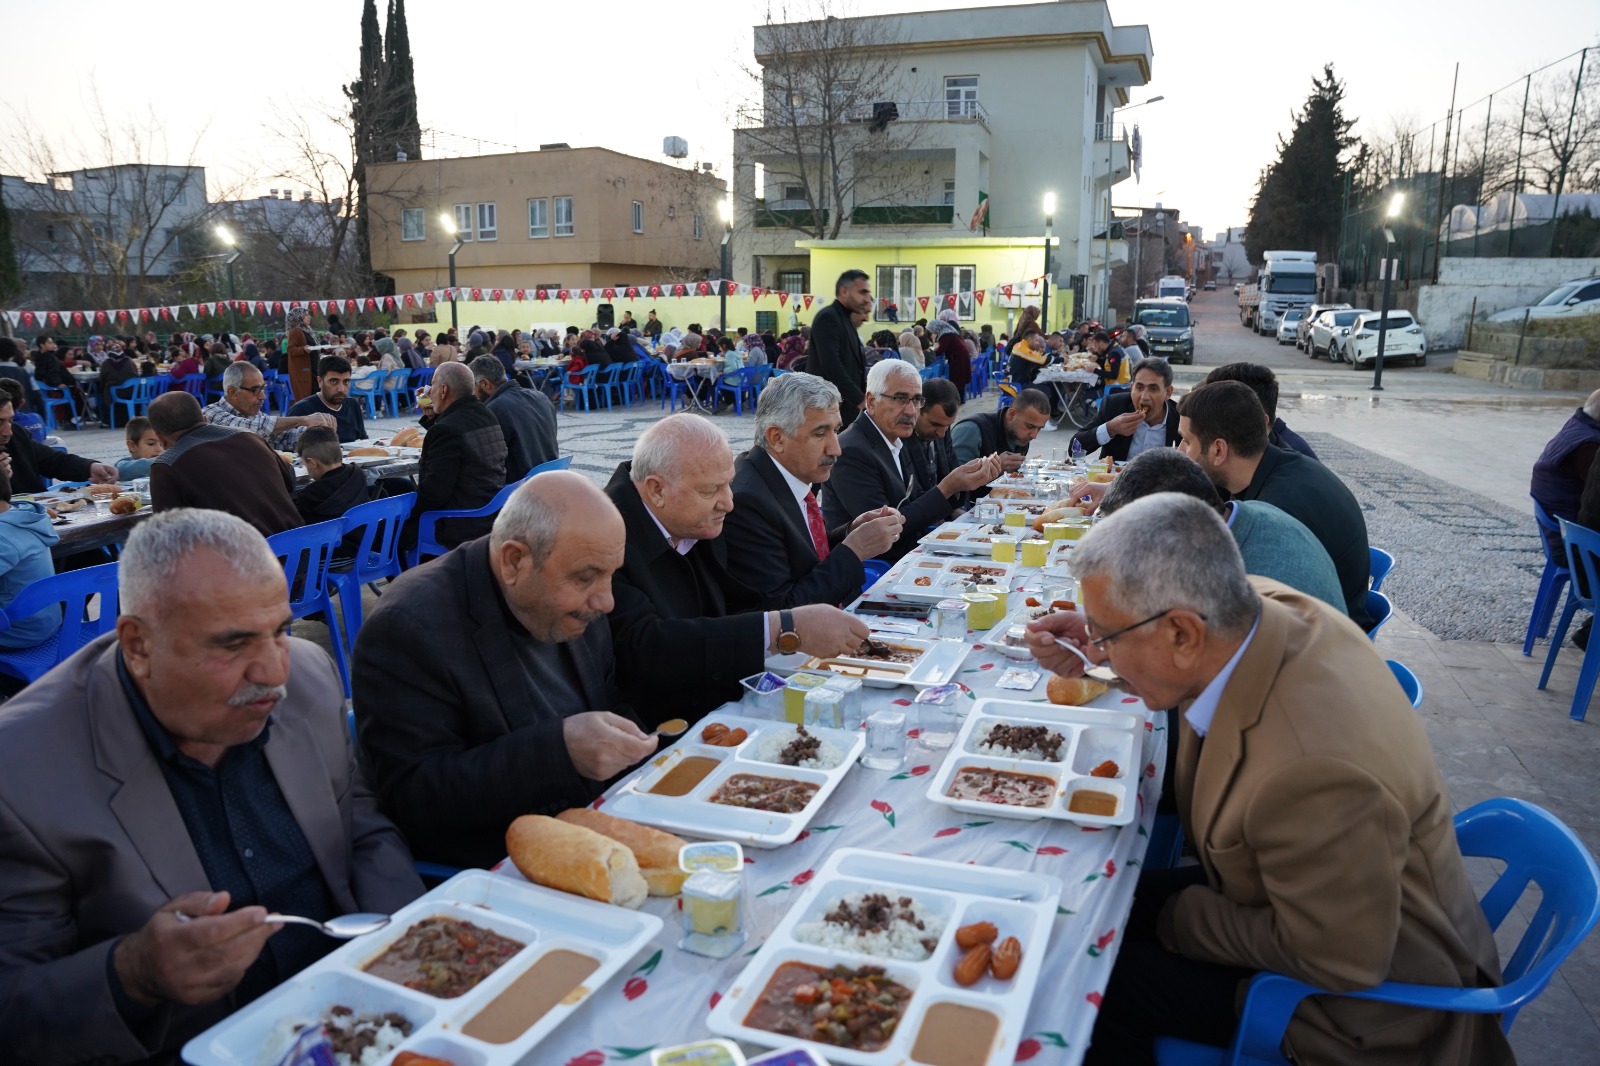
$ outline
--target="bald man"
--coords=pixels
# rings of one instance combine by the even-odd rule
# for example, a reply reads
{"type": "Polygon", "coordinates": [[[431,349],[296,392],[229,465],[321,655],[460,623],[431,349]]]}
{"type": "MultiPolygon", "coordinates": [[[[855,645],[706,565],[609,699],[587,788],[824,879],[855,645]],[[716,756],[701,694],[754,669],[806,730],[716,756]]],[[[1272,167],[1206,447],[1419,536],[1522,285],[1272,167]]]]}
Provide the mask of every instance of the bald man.
{"type": "Polygon", "coordinates": [[[389,587],[356,641],[352,676],[358,731],[382,808],[402,830],[417,857],[456,866],[489,867],[505,855],[505,828],[522,813],[552,814],[593,801],[610,780],[655,752],[657,744],[618,695],[607,614],[612,608],[612,576],[624,560],[623,520],[606,496],[581,474],[552,472],[535,476],[514,493],[486,536],[464,544],[433,563],[406,572],[389,587]]]}

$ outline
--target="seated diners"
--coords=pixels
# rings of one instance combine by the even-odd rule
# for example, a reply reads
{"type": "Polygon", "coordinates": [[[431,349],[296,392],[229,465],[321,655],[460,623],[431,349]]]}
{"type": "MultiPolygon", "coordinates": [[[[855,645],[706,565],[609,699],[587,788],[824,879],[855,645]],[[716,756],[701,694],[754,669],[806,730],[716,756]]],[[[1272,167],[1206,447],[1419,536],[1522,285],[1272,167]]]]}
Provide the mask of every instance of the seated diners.
{"type": "Polygon", "coordinates": [[[921,377],[915,368],[898,359],[882,359],[867,374],[864,417],[856,419],[839,437],[841,454],[822,494],[823,515],[830,527],[853,521],[857,516],[886,507],[898,510],[905,517],[901,534],[883,557],[896,561],[912,549],[928,528],[949,518],[964,493],[983,487],[1001,472],[1001,457],[975,458],[945,475],[938,482],[927,484],[905,442],[913,435],[924,402],[921,377]]]}
{"type": "Polygon", "coordinates": [[[795,372],[772,381],[762,392],[756,408],[756,443],[738,459],[732,484],[734,505],[724,521],[729,572],[769,601],[786,607],[809,603],[846,604],[860,591],[865,577],[862,561],[882,554],[898,539],[904,519],[889,506],[865,513],[829,530],[813,487],[828,481],[839,455],[839,392],[833,384],[815,375],[795,372]]]}
{"type": "Polygon", "coordinates": [[[704,417],[684,412],[656,421],[637,440],[631,461],[620,463],[606,489],[626,524],[626,557],[613,582],[616,606],[609,616],[623,698],[651,727],[676,716],[694,720],[740,695],[738,679],[762,671],[765,657],[773,651],[831,656],[859,649],[869,633],[865,622],[828,604],[811,604],[783,610],[729,573],[729,544],[720,534],[733,502],[731,486],[735,471],[732,451],[720,428],[704,417]]]}
{"type": "Polygon", "coordinates": [[[338,355],[327,355],[318,361],[316,371],[318,391],[292,405],[288,411],[289,416],[300,417],[319,414],[328,416],[335,421],[338,442],[345,443],[366,439],[367,433],[360,404],[349,399],[352,370],[349,361],[338,355]]]}
{"type": "Polygon", "coordinates": [[[322,412],[293,416],[273,416],[263,410],[265,383],[261,372],[247,362],[230,362],[221,376],[224,390],[223,398],[203,408],[205,421],[213,425],[249,431],[264,440],[275,450],[291,452],[301,430],[314,424],[336,429],[337,424],[333,416],[322,412]]]}
{"type": "MultiPolygon", "coordinates": [[[[656,751],[657,741],[643,732],[617,689],[611,636],[605,616],[612,607],[612,575],[623,561],[624,522],[611,502],[585,477],[571,472],[546,472],[522,484],[498,515],[492,532],[396,579],[358,633],[352,671],[358,729],[384,810],[399,824],[419,858],[487,868],[505,855],[505,829],[518,815],[549,814],[590,803],[612,778],[656,751]]],[[[654,679],[658,688],[667,688],[679,671],[671,670],[654,679]]]]}
{"type": "Polygon", "coordinates": [[[188,392],[167,392],[151,402],[147,417],[165,450],[151,463],[150,505],[156,512],[178,508],[206,508],[227,512],[245,520],[266,536],[303,525],[293,500],[295,478],[292,467],[252,432],[206,423],[197,400],[188,392]]]}
{"type": "Polygon", "coordinates": [[[165,450],[147,417],[138,416],[128,420],[125,429],[125,444],[130,455],[117,461],[116,468],[119,480],[126,481],[148,477],[152,461],[165,450]]]}
{"type": "Polygon", "coordinates": [[[974,414],[960,421],[949,431],[956,459],[965,463],[984,455],[999,455],[1003,471],[1010,473],[1020,468],[1029,451],[1030,444],[1049,423],[1052,408],[1049,396],[1041,390],[1029,388],[1022,390],[1013,403],[1002,411],[974,414]]]}
{"type": "MultiPolygon", "coordinates": [[[[419,515],[436,510],[471,510],[486,506],[505,485],[506,441],[495,415],[475,396],[473,372],[463,363],[450,363],[436,369],[427,397],[433,413],[422,420],[428,431],[421,451],[417,476],[417,500],[403,538],[407,546],[416,542],[416,522],[419,515]]],[[[487,533],[493,525],[493,516],[471,519],[453,518],[436,523],[434,536],[442,546],[451,547],[487,533]]]]}
{"type": "Polygon", "coordinates": [[[1266,413],[1253,390],[1240,382],[1227,381],[1197,386],[1179,402],[1181,449],[1199,463],[1213,483],[1237,499],[1269,502],[1303,523],[1325,547],[1337,570],[1349,617],[1365,630],[1371,623],[1365,604],[1370,572],[1367,530],[1360,506],[1339,477],[1318,462],[1297,452],[1268,445],[1266,413]]]}
{"type": "MultiPolygon", "coordinates": [[[[923,382],[924,405],[906,445],[919,471],[920,483],[936,484],[960,465],[949,433],[961,406],[961,393],[950,380],[936,377],[923,382]]],[[[952,502],[959,507],[970,502],[971,493],[964,493],[952,502]]]]}
{"type": "Polygon", "coordinates": [[[1100,456],[1118,462],[1124,462],[1149,450],[1170,447],[1179,442],[1179,416],[1177,406],[1172,400],[1172,369],[1167,360],[1157,357],[1140,360],[1134,368],[1129,390],[1112,394],[1104,399],[1094,422],[1074,435],[1073,441],[1082,447],[1086,456],[1097,451],[1100,456]]]}
{"type": "Polygon", "coordinates": [[[474,380],[475,396],[485,404],[499,423],[506,443],[505,484],[523,480],[532,469],[558,457],[557,416],[551,401],[541,392],[523,387],[507,375],[499,360],[492,356],[478,356],[469,364],[474,380]]]}
{"type": "Polygon", "coordinates": [[[1246,385],[1255,392],[1268,417],[1268,439],[1271,446],[1291,449],[1313,459],[1319,458],[1310,445],[1298,434],[1289,428],[1277,414],[1279,387],[1272,369],[1263,365],[1246,362],[1236,362],[1217,367],[1210,371],[1202,384],[1220,381],[1236,381],[1246,385]]]}
{"type": "Polygon", "coordinates": [[[116,469],[109,465],[53,449],[15,426],[15,410],[10,393],[0,391],[0,447],[9,463],[9,479],[14,492],[38,493],[46,489],[44,478],[114,484],[117,478],[116,469]]]}
{"type": "MultiPolygon", "coordinates": [[[[1097,525],[1075,548],[1072,568],[1081,581],[1081,611],[1055,613],[1029,624],[1028,642],[1042,665],[1072,677],[1083,663],[1051,638],[1061,636],[1112,667],[1148,707],[1181,709],[1174,792],[1186,835],[1198,851],[1199,865],[1142,873],[1085,1060],[1087,1064],[1153,1064],[1152,1040],[1165,1034],[1225,1047],[1233,1037],[1242,985],[1258,971],[1276,971],[1331,991],[1365,990],[1386,981],[1469,988],[1500,983],[1496,945],[1465,872],[1452,821],[1452,806],[1421,722],[1370,641],[1329,606],[1264,578],[1247,578],[1235,543],[1214,509],[1188,496],[1166,493],[1135,501],[1097,525]]],[[[1285,1050],[1298,1062],[1331,1064],[1512,1062],[1498,1016],[1448,1013],[1349,999],[1325,1002],[1313,996],[1300,1004],[1288,1026],[1285,1050]]]]}
{"type": "Polygon", "coordinates": [[[325,651],[287,633],[289,614],[284,573],[256,529],[215,511],[178,510],[154,515],[132,531],[120,559],[118,629],[81,649],[0,709],[0,976],[0,1044],[14,1063],[174,1061],[184,1042],[338,946],[312,929],[266,922],[269,911],[325,919],[352,912],[394,913],[422,892],[409,854],[397,830],[380,815],[353,759],[342,709],[344,689],[325,651]]]}
{"type": "MultiPolygon", "coordinates": [[[[294,503],[305,524],[310,524],[341,519],[352,508],[371,501],[375,495],[373,487],[368,484],[364,470],[344,463],[340,443],[334,431],[323,427],[310,427],[300,436],[297,452],[311,479],[309,484],[295,488],[294,503]]],[[[350,559],[358,548],[362,535],[360,529],[347,534],[335,556],[350,559]]]]}
{"type": "MultiPolygon", "coordinates": [[[[33,501],[12,501],[10,480],[4,464],[0,462],[0,608],[8,607],[21,591],[34,582],[50,576],[55,573],[51,550],[59,538],[43,505],[33,501]]],[[[61,624],[62,612],[60,604],[53,604],[27,617],[10,619],[10,624],[0,635],[0,648],[17,649],[32,647],[49,638],[61,624]]],[[[8,680],[0,677],[0,687],[8,680]]]]}

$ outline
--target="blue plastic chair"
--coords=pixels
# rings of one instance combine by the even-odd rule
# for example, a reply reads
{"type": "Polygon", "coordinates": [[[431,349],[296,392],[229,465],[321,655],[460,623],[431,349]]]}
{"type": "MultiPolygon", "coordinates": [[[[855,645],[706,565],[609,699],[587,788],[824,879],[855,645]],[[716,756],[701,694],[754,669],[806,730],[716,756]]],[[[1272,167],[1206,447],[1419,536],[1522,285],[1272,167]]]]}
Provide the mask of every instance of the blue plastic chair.
{"type": "Polygon", "coordinates": [[[568,394],[572,395],[574,403],[574,410],[578,410],[578,404],[581,400],[583,410],[588,411],[593,409],[592,404],[598,404],[604,395],[600,387],[596,383],[596,377],[601,367],[591,365],[578,372],[578,382],[572,382],[564,373],[558,408],[563,408],[568,394]]]}
{"type": "Polygon", "coordinates": [[[146,414],[150,404],[157,396],[166,391],[171,382],[171,377],[164,375],[132,378],[110,390],[111,401],[109,415],[109,425],[114,428],[118,425],[117,415],[120,409],[126,409],[126,416],[122,420],[123,426],[134,417],[146,414]]]}
{"type": "MultiPolygon", "coordinates": [[[[1342,994],[1346,997],[1449,1012],[1499,1015],[1502,1031],[1509,1031],[1519,1011],[1543,991],[1561,964],[1600,919],[1600,869],[1575,833],[1546,811],[1522,800],[1495,797],[1458,814],[1454,823],[1462,855],[1504,861],[1506,868],[1479,902],[1492,930],[1500,926],[1532,882],[1542,892],[1538,907],[1503,970],[1504,985],[1494,988],[1456,988],[1386,982],[1374,989],[1342,994]]],[[[1290,1018],[1301,1000],[1310,995],[1334,995],[1280,974],[1262,973],[1252,979],[1232,1048],[1215,1048],[1170,1038],[1158,1038],[1155,1043],[1156,1060],[1163,1066],[1216,1066],[1223,1063],[1287,1066],[1280,1049],[1290,1018]]]]}
{"type": "Polygon", "coordinates": [[[1403,690],[1411,702],[1413,708],[1420,708],[1423,698],[1423,686],[1418,677],[1406,666],[1396,660],[1386,660],[1388,666],[1403,690]]]}
{"type": "Polygon", "coordinates": [[[113,562],[64,572],[35,581],[23,588],[13,601],[0,610],[0,631],[9,630],[15,621],[28,618],[54,605],[62,609],[62,623],[55,633],[39,644],[23,649],[0,649],[0,672],[30,683],[98,637],[114,630],[118,615],[119,599],[117,581],[118,563],[113,562]],[[98,616],[92,620],[87,617],[89,603],[97,594],[100,598],[98,616]]]}
{"type": "Polygon", "coordinates": [[[411,384],[413,388],[425,386],[430,386],[436,369],[435,367],[430,366],[414,370],[411,384]]]}
{"type": "Polygon", "coordinates": [[[1379,591],[1385,578],[1392,569],[1395,563],[1394,556],[1383,549],[1369,546],[1369,588],[1373,591],[1379,591]]]}
{"type": "Polygon", "coordinates": [[[53,431],[61,427],[56,414],[57,409],[64,407],[68,413],[72,428],[81,430],[81,418],[75,401],[67,388],[40,385],[39,390],[44,406],[43,414],[48,431],[53,431]]]}
{"type": "Polygon", "coordinates": [[[362,539],[350,560],[335,560],[329,569],[328,580],[338,595],[345,643],[352,652],[363,621],[362,588],[383,579],[398,576],[402,570],[398,547],[400,532],[415,503],[415,492],[379,499],[350,508],[342,517],[342,536],[346,537],[359,531],[362,539]]]}
{"type": "Polygon", "coordinates": [[[284,569],[289,594],[291,618],[296,619],[320,612],[330,631],[330,647],[343,684],[346,697],[350,696],[350,676],[345,646],[332,600],[328,578],[333,552],[339,545],[344,533],[342,520],[331,520],[277,533],[266,539],[284,569]]]}
{"type": "Polygon", "coordinates": [[[399,418],[401,407],[410,402],[412,398],[408,388],[408,383],[413,372],[408,368],[401,368],[385,372],[381,388],[381,398],[391,418],[399,418]]]}
{"type": "Polygon", "coordinates": [[[681,402],[687,408],[687,403],[683,401],[684,394],[690,387],[688,379],[678,379],[670,375],[663,366],[661,373],[664,387],[658,407],[665,407],[670,405],[670,410],[675,412],[681,402]]]}
{"type": "Polygon", "coordinates": [[[287,379],[274,370],[268,369],[263,375],[266,388],[264,396],[264,408],[270,412],[285,416],[294,402],[291,386],[287,379]]]}
{"type": "MultiPolygon", "coordinates": [[[[1578,573],[1581,566],[1582,582],[1574,578],[1569,586],[1565,603],[1549,647],[1538,688],[1545,688],[1575,612],[1580,608],[1593,612],[1597,610],[1597,592],[1600,588],[1600,534],[1563,518],[1560,522],[1560,532],[1565,547],[1569,572],[1578,573]],[[1587,595],[1580,593],[1579,584],[1587,585],[1587,595]]],[[[1570,716],[1575,721],[1583,721],[1597,680],[1600,676],[1600,641],[1590,640],[1588,649],[1584,651],[1570,716]]]]}
{"type": "Polygon", "coordinates": [[[173,379],[173,388],[188,392],[196,398],[202,405],[206,403],[206,387],[207,379],[201,374],[193,374],[173,379]]]}
{"type": "Polygon", "coordinates": [[[444,555],[450,549],[439,543],[435,533],[436,523],[442,519],[486,517],[498,513],[516,490],[526,479],[547,471],[567,469],[571,464],[573,456],[567,455],[536,466],[520,481],[506,485],[484,506],[469,510],[446,510],[425,512],[418,517],[417,544],[406,552],[405,567],[409,569],[417,566],[424,557],[444,555]]]}
{"type": "Polygon", "coordinates": [[[28,412],[15,413],[13,421],[15,427],[26,432],[34,439],[42,443],[47,436],[47,432],[44,421],[39,415],[28,412]]]}
{"type": "Polygon", "coordinates": [[[752,375],[759,368],[745,367],[731,373],[725,373],[717,379],[713,392],[714,398],[725,394],[732,395],[736,416],[742,415],[743,402],[747,398],[753,407],[756,402],[755,386],[752,375]]]}
{"type": "Polygon", "coordinates": [[[888,560],[873,558],[863,560],[864,579],[862,587],[862,595],[866,594],[876,582],[880,580],[892,565],[888,560]]]}
{"type": "Polygon", "coordinates": [[[1383,594],[1374,590],[1367,590],[1365,604],[1367,612],[1372,622],[1366,633],[1370,639],[1375,641],[1377,633],[1385,625],[1392,615],[1393,609],[1391,601],[1383,594]]]}
{"type": "Polygon", "coordinates": [[[1547,635],[1556,610],[1560,602],[1562,589],[1571,576],[1564,557],[1559,557],[1552,552],[1549,541],[1545,534],[1559,535],[1560,527],[1538,501],[1533,500],[1533,509],[1536,523],[1539,528],[1539,539],[1546,561],[1542,572],[1523,647],[1523,654],[1530,657],[1535,642],[1547,635]]]}
{"type": "Polygon", "coordinates": [[[204,385],[203,392],[201,399],[202,404],[206,405],[222,400],[225,396],[225,390],[223,382],[223,377],[221,375],[214,377],[202,377],[204,385]]]}
{"type": "Polygon", "coordinates": [[[627,406],[627,395],[626,376],[629,372],[631,364],[621,363],[614,363],[598,368],[599,372],[594,379],[595,385],[607,409],[612,408],[614,399],[619,401],[623,406],[627,406]]]}
{"type": "Polygon", "coordinates": [[[1018,390],[1014,384],[1009,381],[1000,380],[997,382],[999,392],[997,406],[997,413],[1012,405],[1018,394],[1018,390]]]}
{"type": "Polygon", "coordinates": [[[377,371],[351,381],[349,396],[363,404],[366,417],[373,420],[381,419],[380,405],[382,384],[387,375],[381,371],[377,371]]]}
{"type": "Polygon", "coordinates": [[[646,372],[652,369],[649,363],[642,359],[625,364],[626,370],[622,377],[624,400],[624,406],[635,402],[642,403],[644,398],[646,372]]]}

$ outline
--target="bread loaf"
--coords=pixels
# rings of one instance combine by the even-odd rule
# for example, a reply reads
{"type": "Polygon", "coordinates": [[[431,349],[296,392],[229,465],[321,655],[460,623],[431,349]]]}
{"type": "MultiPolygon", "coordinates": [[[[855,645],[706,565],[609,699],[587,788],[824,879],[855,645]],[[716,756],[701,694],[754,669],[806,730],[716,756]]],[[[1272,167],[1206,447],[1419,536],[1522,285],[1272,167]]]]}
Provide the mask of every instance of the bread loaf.
{"type": "Polygon", "coordinates": [[[363,447],[352,448],[345,453],[348,456],[387,456],[390,454],[386,448],[367,446],[363,447]]]}
{"type": "Polygon", "coordinates": [[[1047,694],[1050,702],[1058,705],[1079,706],[1099,697],[1108,691],[1108,685],[1087,677],[1068,677],[1054,676],[1048,681],[1047,694]]]}
{"type": "Polygon", "coordinates": [[[648,885],[650,896],[673,896],[678,894],[687,875],[679,866],[679,851],[686,842],[677,836],[589,808],[572,808],[557,815],[558,820],[590,829],[624,845],[632,852],[648,885]]]}
{"type": "Polygon", "coordinates": [[[590,829],[541,815],[525,815],[515,820],[506,833],[507,852],[516,868],[531,881],[539,885],[630,908],[640,907],[649,889],[632,852],[626,846],[590,829]]]}
{"type": "Polygon", "coordinates": [[[407,426],[395,433],[391,439],[390,444],[397,447],[411,447],[420,445],[420,434],[416,428],[407,426]]]}

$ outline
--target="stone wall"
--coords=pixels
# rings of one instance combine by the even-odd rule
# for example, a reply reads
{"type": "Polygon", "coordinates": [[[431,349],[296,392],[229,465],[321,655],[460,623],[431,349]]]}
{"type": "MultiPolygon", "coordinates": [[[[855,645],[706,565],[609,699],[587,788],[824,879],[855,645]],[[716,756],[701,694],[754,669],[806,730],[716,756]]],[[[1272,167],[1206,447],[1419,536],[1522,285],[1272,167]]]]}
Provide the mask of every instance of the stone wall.
{"type": "Polygon", "coordinates": [[[1441,261],[1439,283],[1422,286],[1417,292],[1415,310],[1426,331],[1431,349],[1456,348],[1463,344],[1475,297],[1478,317],[1534,301],[1564,280],[1600,273],[1600,259],[1512,258],[1446,258],[1441,261]]]}

